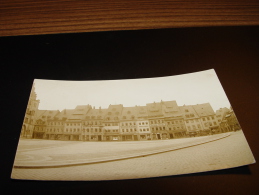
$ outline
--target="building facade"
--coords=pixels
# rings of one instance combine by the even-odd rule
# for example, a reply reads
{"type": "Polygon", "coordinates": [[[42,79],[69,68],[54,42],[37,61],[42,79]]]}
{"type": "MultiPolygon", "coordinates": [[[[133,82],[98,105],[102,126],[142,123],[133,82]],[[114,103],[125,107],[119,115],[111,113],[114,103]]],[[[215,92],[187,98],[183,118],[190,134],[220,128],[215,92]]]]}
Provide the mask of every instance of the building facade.
{"type": "Polygon", "coordinates": [[[224,108],[218,109],[216,114],[209,103],[193,105],[188,105],[178,106],[176,101],[164,101],[148,103],[144,106],[125,107],[121,104],[117,105],[111,105],[107,108],[96,108],[89,105],[80,105],[73,109],[65,109],[60,112],[59,110],[38,110],[39,100],[37,100],[34,86],[33,86],[23,124],[21,133],[21,137],[26,138],[75,141],[132,141],[157,140],[181,138],[195,136],[200,136],[238,130],[240,126],[232,109],[224,108]]]}
{"type": "Polygon", "coordinates": [[[38,111],[39,102],[41,101],[37,100],[37,96],[35,92],[35,88],[33,84],[32,89],[29,98],[28,104],[26,110],[24,119],[20,136],[23,138],[32,138],[33,133],[34,129],[35,119],[36,121],[36,115],[38,111]]]}

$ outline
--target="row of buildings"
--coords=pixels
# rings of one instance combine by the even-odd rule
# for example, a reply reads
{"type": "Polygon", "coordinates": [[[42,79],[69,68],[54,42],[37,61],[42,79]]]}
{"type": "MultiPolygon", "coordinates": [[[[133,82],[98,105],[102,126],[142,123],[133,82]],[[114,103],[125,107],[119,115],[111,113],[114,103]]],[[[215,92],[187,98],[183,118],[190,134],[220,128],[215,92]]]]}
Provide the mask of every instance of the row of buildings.
{"type": "Polygon", "coordinates": [[[65,109],[61,111],[57,110],[38,110],[39,103],[33,85],[27,108],[21,133],[21,137],[28,138],[58,140],[89,141],[108,141],[149,140],[170,139],[194,136],[199,136],[217,133],[221,133],[240,129],[238,122],[232,109],[222,108],[215,112],[209,103],[193,105],[188,105],[178,106],[176,101],[165,101],[149,103],[144,106],[125,107],[121,104],[117,105],[111,105],[107,108],[96,108],[89,105],[82,105],[78,106],[74,109],[65,109]]]}

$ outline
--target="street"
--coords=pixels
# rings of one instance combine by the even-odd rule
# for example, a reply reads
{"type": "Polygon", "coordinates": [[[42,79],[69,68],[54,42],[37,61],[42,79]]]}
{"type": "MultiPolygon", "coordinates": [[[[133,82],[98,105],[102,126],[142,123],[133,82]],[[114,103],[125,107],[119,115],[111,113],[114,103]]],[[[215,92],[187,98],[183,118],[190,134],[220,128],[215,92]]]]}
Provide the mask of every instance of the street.
{"type": "MultiPolygon", "coordinates": [[[[143,157],[133,158],[102,163],[96,163],[84,165],[53,168],[39,168],[35,169],[21,168],[23,169],[14,168],[12,174],[12,178],[19,179],[55,180],[103,180],[140,178],[173,175],[207,171],[240,166],[253,163],[254,159],[249,147],[243,135],[242,130],[237,132],[231,132],[231,135],[221,139],[203,144],[176,150],[143,157]]],[[[150,142],[149,150],[153,150],[158,144],[162,147],[168,147],[168,144],[175,140],[150,142]]],[[[209,139],[210,136],[191,139],[189,138],[176,140],[175,144],[180,145],[187,141],[188,139],[194,143],[201,139],[209,139]]],[[[144,143],[134,142],[125,142],[126,146],[129,145],[133,150],[141,147],[144,143]]],[[[119,151],[124,152],[122,142],[118,142],[116,147],[119,151]]],[[[54,149],[49,148],[45,149],[45,152],[49,150],[60,153],[58,147],[54,149]]],[[[30,148],[26,147],[22,151],[33,152],[30,148]]],[[[90,144],[88,143],[76,143],[74,142],[70,145],[79,144],[90,144]]],[[[97,147],[96,150],[100,149],[103,147],[97,147]]],[[[101,144],[108,144],[106,141],[101,144]]],[[[46,147],[55,147],[53,146],[43,146],[46,147]]],[[[110,154],[114,150],[110,150],[110,154]]],[[[64,143],[60,142],[61,146],[64,143]]]]}

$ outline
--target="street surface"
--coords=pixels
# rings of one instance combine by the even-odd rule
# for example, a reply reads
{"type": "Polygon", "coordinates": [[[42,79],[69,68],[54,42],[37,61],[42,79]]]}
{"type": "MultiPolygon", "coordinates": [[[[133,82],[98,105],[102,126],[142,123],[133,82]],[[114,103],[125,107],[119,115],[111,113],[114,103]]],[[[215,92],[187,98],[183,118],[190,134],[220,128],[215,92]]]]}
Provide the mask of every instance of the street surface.
{"type": "MultiPolygon", "coordinates": [[[[14,168],[12,174],[12,178],[21,179],[54,180],[102,180],[121,179],[140,178],[173,175],[198,172],[221,169],[240,166],[248,164],[254,163],[254,159],[249,147],[243,135],[242,131],[232,132],[230,136],[203,144],[163,153],[141,157],[102,163],[96,163],[84,165],[53,168],[39,168],[35,169],[21,168],[14,168]]],[[[100,142],[100,144],[104,144],[103,147],[99,147],[96,142],[69,142],[64,143],[60,142],[56,145],[51,142],[48,144],[39,144],[46,149],[40,149],[40,147],[33,149],[30,147],[28,143],[21,149],[21,156],[23,152],[28,152],[45,151],[45,154],[49,154],[49,149],[59,155],[62,150],[66,155],[75,149],[67,150],[64,149],[63,144],[68,144],[67,147],[73,146],[78,149],[77,144],[82,145],[86,144],[89,151],[95,151],[95,154],[100,152],[111,143],[113,148],[106,148],[106,153],[110,155],[114,153],[115,147],[120,154],[120,152],[131,151],[129,148],[137,151],[144,150],[154,150],[158,146],[168,148],[174,141],[175,147],[192,142],[193,145],[203,139],[209,139],[220,135],[214,135],[212,136],[172,140],[147,141],[143,143],[151,144],[147,147],[144,147],[145,144],[137,142],[100,142]],[[93,143],[94,148],[89,147],[93,143]]],[[[83,154],[79,149],[77,156],[78,157],[83,154]]],[[[34,141],[45,141],[43,140],[31,140],[34,141]]],[[[29,161],[25,157],[25,161],[29,161]]]]}
{"type": "Polygon", "coordinates": [[[177,149],[220,139],[230,135],[229,133],[217,135],[182,139],[161,140],[147,141],[142,141],[104,142],[94,142],[64,141],[46,140],[24,139],[20,140],[14,164],[16,168],[30,168],[57,167],[71,165],[85,164],[110,161],[141,156],[160,153],[177,149]]]}

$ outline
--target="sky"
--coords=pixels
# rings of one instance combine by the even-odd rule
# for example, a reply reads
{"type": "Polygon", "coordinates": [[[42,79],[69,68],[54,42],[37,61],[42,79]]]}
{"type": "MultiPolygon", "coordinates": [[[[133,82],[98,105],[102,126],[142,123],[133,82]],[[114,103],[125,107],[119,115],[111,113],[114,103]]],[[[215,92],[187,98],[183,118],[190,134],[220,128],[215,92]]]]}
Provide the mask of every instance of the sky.
{"type": "Polygon", "coordinates": [[[218,108],[230,107],[229,101],[224,91],[214,70],[210,69],[205,71],[174,76],[151,78],[122,80],[88,81],[65,81],[49,80],[35,79],[34,82],[37,97],[40,101],[39,109],[44,110],[54,110],[73,109],[78,105],[86,105],[88,104],[97,108],[107,108],[111,104],[123,104],[124,107],[139,106],[143,106],[149,103],[164,101],[170,101],[175,100],[179,106],[186,105],[193,105],[205,103],[210,103],[215,112],[218,108]]]}

